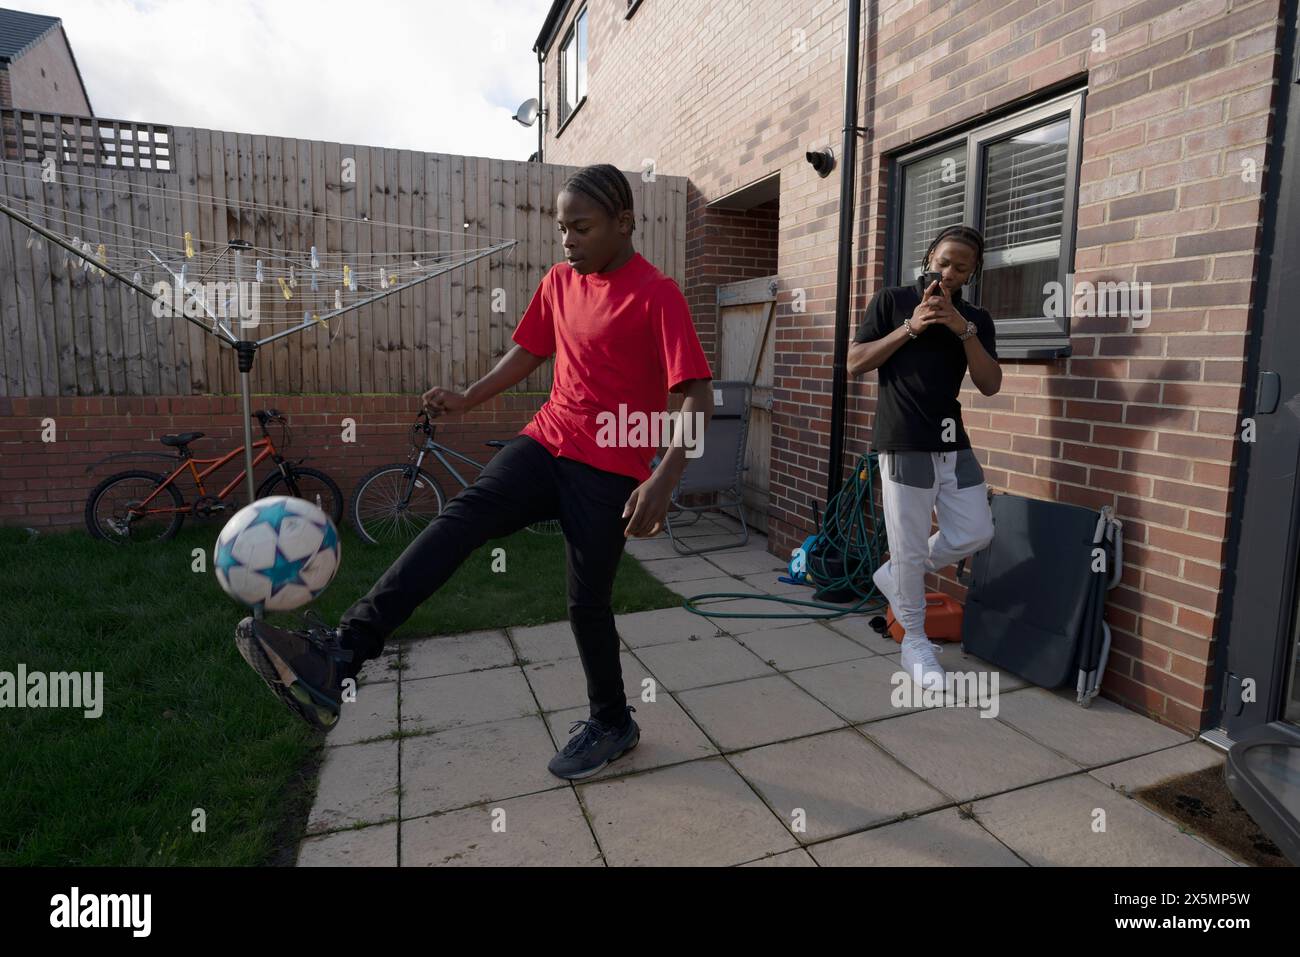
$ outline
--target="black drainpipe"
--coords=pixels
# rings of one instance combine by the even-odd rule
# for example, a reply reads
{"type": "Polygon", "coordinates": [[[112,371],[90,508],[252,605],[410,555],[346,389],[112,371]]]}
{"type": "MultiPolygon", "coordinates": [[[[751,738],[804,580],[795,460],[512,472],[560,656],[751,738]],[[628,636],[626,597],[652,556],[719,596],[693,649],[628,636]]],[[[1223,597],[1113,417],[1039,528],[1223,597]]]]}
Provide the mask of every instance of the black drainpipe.
{"type": "Polygon", "coordinates": [[[543,63],[543,51],[538,49],[538,76],[539,90],[538,101],[539,105],[538,126],[538,146],[537,155],[539,163],[543,162],[544,131],[546,120],[543,63]]]}
{"type": "Polygon", "coordinates": [[[827,503],[837,493],[842,483],[845,415],[847,398],[847,359],[850,318],[856,167],[856,142],[859,131],[857,109],[858,101],[859,45],[861,0],[848,0],[846,37],[844,95],[844,116],[840,199],[831,417],[827,471],[827,503]]]}

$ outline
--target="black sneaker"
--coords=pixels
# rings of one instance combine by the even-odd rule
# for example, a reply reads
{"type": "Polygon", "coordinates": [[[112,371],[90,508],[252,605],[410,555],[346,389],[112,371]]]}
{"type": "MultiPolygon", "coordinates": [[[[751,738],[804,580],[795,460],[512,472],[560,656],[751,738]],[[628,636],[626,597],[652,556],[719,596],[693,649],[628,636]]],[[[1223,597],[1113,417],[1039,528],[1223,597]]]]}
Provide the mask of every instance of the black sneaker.
{"type": "Polygon", "coordinates": [[[596,719],[574,721],[570,733],[582,728],[549,763],[548,770],[558,777],[570,780],[585,778],[595,774],[624,753],[636,747],[639,742],[639,727],[629,714],[636,709],[628,706],[629,715],[627,728],[621,729],[596,719]]]}
{"type": "Polygon", "coordinates": [[[244,618],[236,628],[236,643],[241,655],[283,702],[317,730],[328,731],[338,722],[341,705],[343,680],[355,676],[357,664],[352,651],[342,646],[336,632],[317,617],[313,620],[304,614],[308,627],[294,631],[278,628],[251,617],[244,618]]]}

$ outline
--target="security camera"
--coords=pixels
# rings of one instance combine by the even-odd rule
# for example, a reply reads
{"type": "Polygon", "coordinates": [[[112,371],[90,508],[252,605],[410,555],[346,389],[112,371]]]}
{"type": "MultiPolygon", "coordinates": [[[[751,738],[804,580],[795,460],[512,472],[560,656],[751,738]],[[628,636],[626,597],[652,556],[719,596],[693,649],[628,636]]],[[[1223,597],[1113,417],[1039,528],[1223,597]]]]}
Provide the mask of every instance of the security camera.
{"type": "Polygon", "coordinates": [[[824,178],[830,174],[835,165],[834,153],[830,147],[825,147],[819,150],[806,152],[805,157],[820,177],[824,178]]]}

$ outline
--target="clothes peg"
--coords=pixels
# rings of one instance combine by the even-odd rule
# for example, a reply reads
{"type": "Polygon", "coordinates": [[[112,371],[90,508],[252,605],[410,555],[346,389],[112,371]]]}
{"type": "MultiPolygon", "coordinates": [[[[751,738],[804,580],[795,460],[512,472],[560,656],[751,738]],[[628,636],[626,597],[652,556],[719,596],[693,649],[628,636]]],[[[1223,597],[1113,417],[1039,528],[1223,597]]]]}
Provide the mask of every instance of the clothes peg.
{"type": "Polygon", "coordinates": [[[310,250],[310,256],[311,268],[314,270],[320,269],[320,265],[318,253],[316,246],[312,246],[310,250]]]}
{"type": "MultiPolygon", "coordinates": [[[[97,245],[97,257],[101,264],[107,265],[108,260],[106,246],[103,242],[97,245]]],[[[98,272],[101,277],[107,276],[104,268],[98,268],[98,272]]]]}
{"type": "Polygon", "coordinates": [[[189,230],[184,233],[185,253],[187,259],[191,259],[195,256],[193,245],[192,234],[189,230]]]}
{"type": "Polygon", "coordinates": [[[291,288],[296,288],[297,282],[295,275],[295,267],[291,264],[288,283],[291,288]]]}
{"type": "Polygon", "coordinates": [[[336,288],[335,292],[334,303],[334,307],[336,310],[342,308],[342,303],[341,290],[336,288]]]}
{"type": "Polygon", "coordinates": [[[256,281],[261,284],[264,280],[264,272],[263,261],[259,259],[256,262],[256,281]]]}
{"type": "Polygon", "coordinates": [[[381,290],[388,290],[388,278],[386,269],[384,267],[380,267],[379,273],[380,277],[380,286],[381,290]]]}
{"type": "Polygon", "coordinates": [[[343,284],[351,289],[352,288],[351,273],[350,266],[344,263],[343,268],[343,284]]]}
{"type": "Polygon", "coordinates": [[[283,297],[285,301],[290,301],[292,298],[292,291],[290,286],[283,277],[276,277],[280,286],[283,297]]]}

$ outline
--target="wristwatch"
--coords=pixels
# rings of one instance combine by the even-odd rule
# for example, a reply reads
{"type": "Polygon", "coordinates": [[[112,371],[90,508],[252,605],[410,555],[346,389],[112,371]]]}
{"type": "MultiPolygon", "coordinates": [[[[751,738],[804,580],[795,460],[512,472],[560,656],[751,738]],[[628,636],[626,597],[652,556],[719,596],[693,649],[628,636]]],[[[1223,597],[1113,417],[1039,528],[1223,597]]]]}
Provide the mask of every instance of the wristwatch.
{"type": "Polygon", "coordinates": [[[965,333],[958,336],[959,340],[963,342],[977,334],[977,327],[972,321],[968,320],[966,325],[966,329],[965,333]]]}

